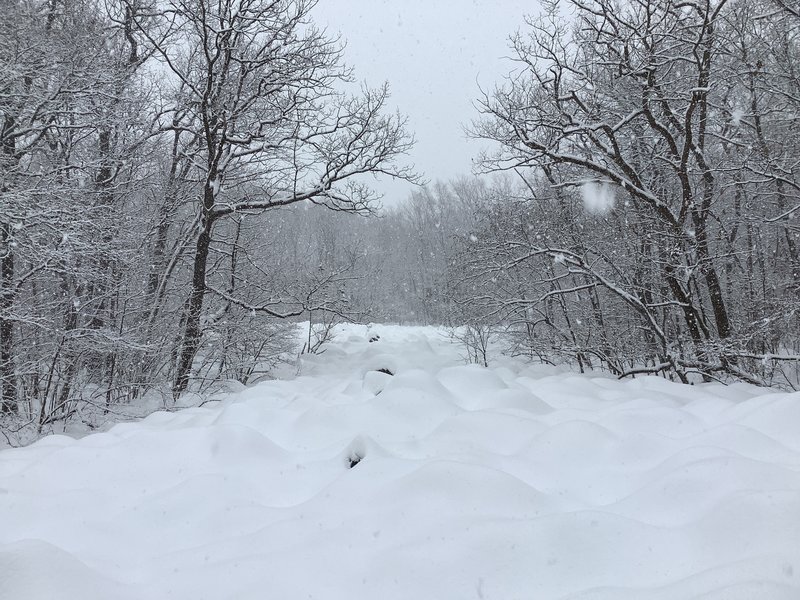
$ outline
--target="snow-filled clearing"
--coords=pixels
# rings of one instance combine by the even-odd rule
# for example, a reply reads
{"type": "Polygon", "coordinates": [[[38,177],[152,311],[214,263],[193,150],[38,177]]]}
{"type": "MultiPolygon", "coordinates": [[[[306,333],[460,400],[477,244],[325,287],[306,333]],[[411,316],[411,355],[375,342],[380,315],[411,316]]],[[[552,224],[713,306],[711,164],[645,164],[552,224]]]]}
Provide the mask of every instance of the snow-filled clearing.
{"type": "Polygon", "coordinates": [[[502,359],[489,369],[462,363],[459,350],[434,329],[352,325],[320,356],[306,357],[299,378],[262,383],[204,407],[164,413],[77,440],[54,435],[26,448],[0,451],[0,600],[268,599],[391,600],[636,599],[797,600],[800,596],[800,394],[777,393],[742,385],[680,386],[652,376],[625,381],[551,371],[502,359]]]}

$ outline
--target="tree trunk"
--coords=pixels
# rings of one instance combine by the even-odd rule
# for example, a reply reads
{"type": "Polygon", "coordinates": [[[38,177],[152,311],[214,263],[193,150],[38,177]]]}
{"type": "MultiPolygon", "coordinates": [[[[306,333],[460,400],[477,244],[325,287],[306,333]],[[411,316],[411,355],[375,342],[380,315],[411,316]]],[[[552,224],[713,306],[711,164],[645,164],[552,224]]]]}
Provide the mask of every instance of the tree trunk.
{"type": "Polygon", "coordinates": [[[17,413],[16,395],[16,386],[12,352],[13,340],[13,322],[9,315],[14,303],[13,279],[14,275],[14,256],[10,241],[10,226],[3,223],[0,227],[0,251],[5,253],[0,257],[0,413],[17,413]]]}
{"type": "Polygon", "coordinates": [[[731,326],[725,303],[722,287],[711,257],[708,244],[707,232],[705,218],[698,215],[695,219],[696,229],[697,253],[700,264],[700,269],[703,274],[711,302],[718,334],[720,339],[725,339],[729,337],[731,332],[731,326]]]}
{"type": "Polygon", "coordinates": [[[173,387],[173,398],[177,399],[187,389],[193,361],[200,344],[202,333],[200,320],[203,302],[206,289],[206,271],[214,219],[207,215],[205,223],[196,243],[192,282],[190,294],[185,305],[185,319],[184,328],[179,347],[179,353],[173,387]]]}
{"type": "MultiPolygon", "coordinates": [[[[18,408],[16,401],[16,385],[12,354],[13,340],[13,323],[10,313],[14,303],[15,292],[13,287],[15,266],[12,242],[12,227],[10,223],[0,223],[0,413],[16,413],[18,408]]],[[[15,161],[16,143],[11,134],[17,122],[12,115],[5,115],[3,127],[0,131],[0,142],[2,142],[2,154],[0,154],[0,168],[7,171],[2,179],[6,179],[15,161]]],[[[2,191],[7,192],[7,183],[3,182],[2,191]]]]}

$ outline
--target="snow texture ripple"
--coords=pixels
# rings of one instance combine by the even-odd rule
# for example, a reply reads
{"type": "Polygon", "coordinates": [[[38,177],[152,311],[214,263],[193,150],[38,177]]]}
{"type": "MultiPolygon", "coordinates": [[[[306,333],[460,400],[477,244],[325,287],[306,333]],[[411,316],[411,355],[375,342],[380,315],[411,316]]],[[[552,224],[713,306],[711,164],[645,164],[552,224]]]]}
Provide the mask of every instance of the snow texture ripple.
{"type": "Polygon", "coordinates": [[[201,408],[159,414],[77,440],[54,435],[26,448],[0,452],[0,596],[3,600],[280,599],[410,599],[733,600],[800,599],[800,394],[775,393],[743,385],[680,386],[652,376],[625,381],[565,373],[503,359],[489,369],[461,364],[458,350],[433,328],[353,327],[345,328],[325,354],[305,358],[297,379],[262,383],[201,408]]]}

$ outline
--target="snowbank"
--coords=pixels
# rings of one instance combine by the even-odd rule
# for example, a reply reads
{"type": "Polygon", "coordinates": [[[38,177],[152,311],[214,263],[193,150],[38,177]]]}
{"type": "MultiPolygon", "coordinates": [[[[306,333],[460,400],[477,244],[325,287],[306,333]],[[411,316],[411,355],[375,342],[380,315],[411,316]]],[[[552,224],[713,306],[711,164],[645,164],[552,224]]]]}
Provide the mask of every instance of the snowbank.
{"type": "Polygon", "coordinates": [[[307,357],[297,380],[265,382],[202,408],[163,413],[78,440],[53,435],[28,448],[0,451],[0,599],[185,599],[515,599],[800,599],[800,394],[771,393],[743,385],[685,387],[652,377],[626,381],[561,374],[548,375],[510,360],[491,370],[459,363],[459,352],[432,328],[349,327],[323,355],[307,357]]]}

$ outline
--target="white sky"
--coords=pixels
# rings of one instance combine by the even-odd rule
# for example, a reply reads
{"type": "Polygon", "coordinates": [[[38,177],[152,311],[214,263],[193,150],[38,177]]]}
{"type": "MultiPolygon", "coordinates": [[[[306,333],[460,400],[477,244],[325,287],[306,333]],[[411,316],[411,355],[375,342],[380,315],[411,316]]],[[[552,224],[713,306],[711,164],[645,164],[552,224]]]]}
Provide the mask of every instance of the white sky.
{"type": "MultiPolygon", "coordinates": [[[[328,27],[331,33],[340,33],[347,42],[346,62],[355,68],[357,77],[373,87],[389,80],[392,93],[391,102],[409,118],[409,126],[418,140],[410,159],[430,182],[470,173],[472,159],[481,147],[477,142],[466,140],[462,129],[477,115],[472,103],[478,96],[478,86],[489,88],[511,69],[507,41],[510,34],[523,25],[523,16],[537,11],[536,0],[321,0],[311,15],[318,25],[328,27]]],[[[411,185],[401,182],[381,181],[374,187],[385,194],[384,204],[391,205],[410,194],[411,185]]]]}

